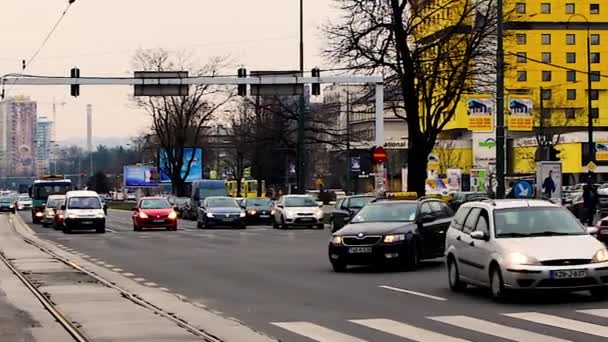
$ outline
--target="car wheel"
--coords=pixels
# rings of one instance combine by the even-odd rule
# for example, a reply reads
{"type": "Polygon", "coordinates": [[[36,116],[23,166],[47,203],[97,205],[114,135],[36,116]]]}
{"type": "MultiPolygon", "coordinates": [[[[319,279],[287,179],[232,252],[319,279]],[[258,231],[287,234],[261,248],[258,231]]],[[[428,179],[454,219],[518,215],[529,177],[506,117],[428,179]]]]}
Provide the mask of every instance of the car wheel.
{"type": "Polygon", "coordinates": [[[332,261],[331,263],[334,271],[339,273],[341,272],[345,272],[347,268],[347,264],[343,262],[339,261],[332,261]]]}
{"type": "Polygon", "coordinates": [[[334,233],[336,230],[335,224],[334,220],[330,220],[330,228],[332,233],[334,233]]]}
{"type": "Polygon", "coordinates": [[[281,216],[281,229],[289,229],[289,226],[287,225],[283,216],[281,216]]]}
{"type": "Polygon", "coordinates": [[[595,299],[600,300],[604,300],[608,299],[608,287],[598,287],[600,288],[595,288],[590,290],[591,296],[595,299]]]}
{"type": "Polygon", "coordinates": [[[405,265],[404,265],[406,269],[411,270],[415,269],[419,266],[420,262],[420,255],[416,240],[417,239],[413,239],[407,248],[407,250],[405,254],[405,265]]]}
{"type": "Polygon", "coordinates": [[[461,281],[458,266],[454,258],[449,256],[448,261],[448,277],[450,289],[455,292],[458,292],[464,290],[467,284],[461,281]]]}
{"type": "Polygon", "coordinates": [[[104,227],[98,228],[96,229],[96,233],[101,234],[105,234],[106,230],[105,225],[104,227]]]}
{"type": "Polygon", "coordinates": [[[277,219],[273,217],[272,222],[273,229],[280,229],[280,225],[279,224],[276,220],[277,219]]]}
{"type": "Polygon", "coordinates": [[[62,230],[64,232],[62,233],[69,234],[71,233],[71,229],[69,227],[65,226],[64,226],[62,230]]]}
{"type": "Polygon", "coordinates": [[[50,226],[46,223],[42,223],[42,225],[44,228],[48,228],[50,226]]]}
{"type": "Polygon", "coordinates": [[[246,225],[242,225],[238,227],[241,229],[247,229],[247,226],[246,225]]]}
{"type": "Polygon", "coordinates": [[[323,223],[319,224],[316,226],[316,229],[323,230],[325,228],[323,223]]]}
{"type": "Polygon", "coordinates": [[[497,301],[503,301],[506,297],[506,293],[503,279],[501,271],[499,266],[495,265],[491,268],[490,275],[490,288],[493,299],[497,301]]]}

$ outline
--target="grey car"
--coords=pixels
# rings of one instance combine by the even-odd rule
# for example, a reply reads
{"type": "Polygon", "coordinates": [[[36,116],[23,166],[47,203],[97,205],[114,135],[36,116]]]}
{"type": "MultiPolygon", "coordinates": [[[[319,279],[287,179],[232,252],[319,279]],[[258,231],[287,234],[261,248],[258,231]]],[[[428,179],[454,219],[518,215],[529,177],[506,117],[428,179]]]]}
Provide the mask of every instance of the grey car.
{"type": "Polygon", "coordinates": [[[489,287],[494,298],[500,299],[513,290],[589,290],[594,296],[604,298],[608,296],[608,251],[604,245],[591,235],[567,209],[547,201],[537,200],[496,200],[492,201],[465,203],[456,213],[446,235],[446,259],[450,289],[457,291],[464,289],[467,284],[489,287]]]}

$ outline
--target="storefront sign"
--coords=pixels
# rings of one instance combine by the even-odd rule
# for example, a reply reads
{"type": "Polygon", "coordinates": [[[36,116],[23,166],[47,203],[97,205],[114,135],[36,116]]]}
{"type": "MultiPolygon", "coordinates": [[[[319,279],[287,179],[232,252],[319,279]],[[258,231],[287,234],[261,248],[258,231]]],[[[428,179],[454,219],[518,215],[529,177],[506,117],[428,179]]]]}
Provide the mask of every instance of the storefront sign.
{"type": "Polygon", "coordinates": [[[532,100],[528,99],[510,99],[509,102],[509,107],[508,126],[509,130],[514,131],[530,131],[533,129],[534,121],[532,113],[533,113],[533,104],[532,100]]]}
{"type": "Polygon", "coordinates": [[[491,99],[469,99],[467,102],[467,112],[469,120],[468,125],[468,129],[471,131],[493,131],[493,122],[492,118],[493,108],[493,103],[491,99]]]}

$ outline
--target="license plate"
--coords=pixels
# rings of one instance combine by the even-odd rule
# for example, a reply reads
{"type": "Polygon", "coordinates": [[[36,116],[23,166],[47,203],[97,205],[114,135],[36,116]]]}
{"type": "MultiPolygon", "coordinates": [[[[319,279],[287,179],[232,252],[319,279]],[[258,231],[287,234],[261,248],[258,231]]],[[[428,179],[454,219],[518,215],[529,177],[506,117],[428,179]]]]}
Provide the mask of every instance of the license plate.
{"type": "Polygon", "coordinates": [[[82,221],[81,224],[86,225],[90,225],[94,223],[91,221],[82,221]]]}
{"type": "Polygon", "coordinates": [[[162,219],[157,219],[159,220],[155,220],[152,222],[157,223],[162,223],[165,221],[162,219]]]}
{"type": "Polygon", "coordinates": [[[268,218],[271,216],[267,215],[260,215],[260,218],[268,218]]]}
{"type": "Polygon", "coordinates": [[[576,269],[574,270],[561,270],[551,271],[551,278],[554,279],[564,279],[579,278],[583,278],[587,276],[587,271],[584,269],[576,269]]]}
{"type": "Polygon", "coordinates": [[[349,251],[350,254],[359,254],[370,253],[372,252],[372,248],[370,247],[350,247],[348,251],[349,251]]]}

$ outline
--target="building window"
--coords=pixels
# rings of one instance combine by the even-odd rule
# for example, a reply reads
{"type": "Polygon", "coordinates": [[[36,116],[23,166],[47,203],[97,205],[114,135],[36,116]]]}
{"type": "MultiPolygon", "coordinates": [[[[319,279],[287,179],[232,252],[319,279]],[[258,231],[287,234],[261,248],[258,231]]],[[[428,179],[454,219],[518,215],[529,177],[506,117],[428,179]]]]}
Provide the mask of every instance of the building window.
{"type": "Polygon", "coordinates": [[[527,81],[527,72],[525,71],[517,71],[517,81],[524,82],[522,81],[527,81]]]}
{"type": "Polygon", "coordinates": [[[567,89],[567,100],[576,100],[576,89],[567,89]]]}
{"type": "Polygon", "coordinates": [[[576,117],[576,113],[574,108],[566,108],[565,111],[565,115],[566,119],[575,119],[576,117]]]}
{"type": "Polygon", "coordinates": [[[526,3],[521,2],[517,2],[519,3],[516,3],[516,13],[519,14],[525,14],[526,12],[526,3]]]}
{"type": "Polygon", "coordinates": [[[518,45],[522,45],[526,44],[527,39],[526,34],[518,34],[516,35],[517,43],[518,45]]]}
{"type": "Polygon", "coordinates": [[[591,101],[592,100],[599,100],[599,91],[597,90],[592,89],[590,92],[591,101]]]}
{"type": "Polygon", "coordinates": [[[567,71],[567,76],[566,78],[568,82],[576,82],[576,71],[570,70],[567,71]]]}
{"type": "Polygon", "coordinates": [[[592,52],[590,55],[590,59],[591,63],[595,64],[600,63],[600,53],[598,52],[592,52]]]}
{"type": "Polygon", "coordinates": [[[576,63],[576,53],[571,52],[567,52],[569,53],[566,53],[566,62],[569,63],[576,63]]]}
{"type": "Polygon", "coordinates": [[[542,89],[541,92],[541,99],[544,100],[551,100],[552,96],[552,90],[550,89],[542,89]]]}
{"type": "Polygon", "coordinates": [[[591,4],[590,5],[590,14],[599,14],[600,12],[600,5],[597,3],[593,3],[591,4]]]}
{"type": "Polygon", "coordinates": [[[592,82],[599,82],[600,80],[600,71],[591,71],[590,77],[592,82]]]}
{"type": "Polygon", "coordinates": [[[594,119],[598,119],[599,117],[599,108],[591,108],[591,117],[594,119]]]}
{"type": "Polygon", "coordinates": [[[575,34],[566,34],[566,44],[569,45],[575,45],[575,34]]]}
{"type": "Polygon", "coordinates": [[[541,59],[543,63],[551,63],[552,58],[551,57],[551,53],[549,52],[544,52],[542,53],[541,54],[541,59]]]}
{"type": "Polygon", "coordinates": [[[591,45],[600,45],[600,35],[598,34],[591,34],[590,37],[590,41],[591,45]]]}
{"type": "Polygon", "coordinates": [[[545,119],[550,119],[551,117],[551,108],[542,108],[541,115],[542,118],[545,119]]]}
{"type": "Polygon", "coordinates": [[[542,71],[542,81],[547,82],[551,81],[552,76],[551,71],[542,71]]]}
{"type": "Polygon", "coordinates": [[[541,43],[544,45],[550,45],[551,43],[551,35],[549,34],[541,34],[541,43]]]}
{"type": "Polygon", "coordinates": [[[574,14],[575,12],[575,4],[573,3],[566,3],[565,8],[566,14],[574,14]]]}
{"type": "Polygon", "coordinates": [[[541,13],[546,14],[552,13],[551,12],[551,4],[549,3],[541,3],[541,13]]]}
{"type": "Polygon", "coordinates": [[[516,53],[517,57],[517,63],[526,63],[527,61],[527,56],[526,52],[518,52],[516,53]]]}

